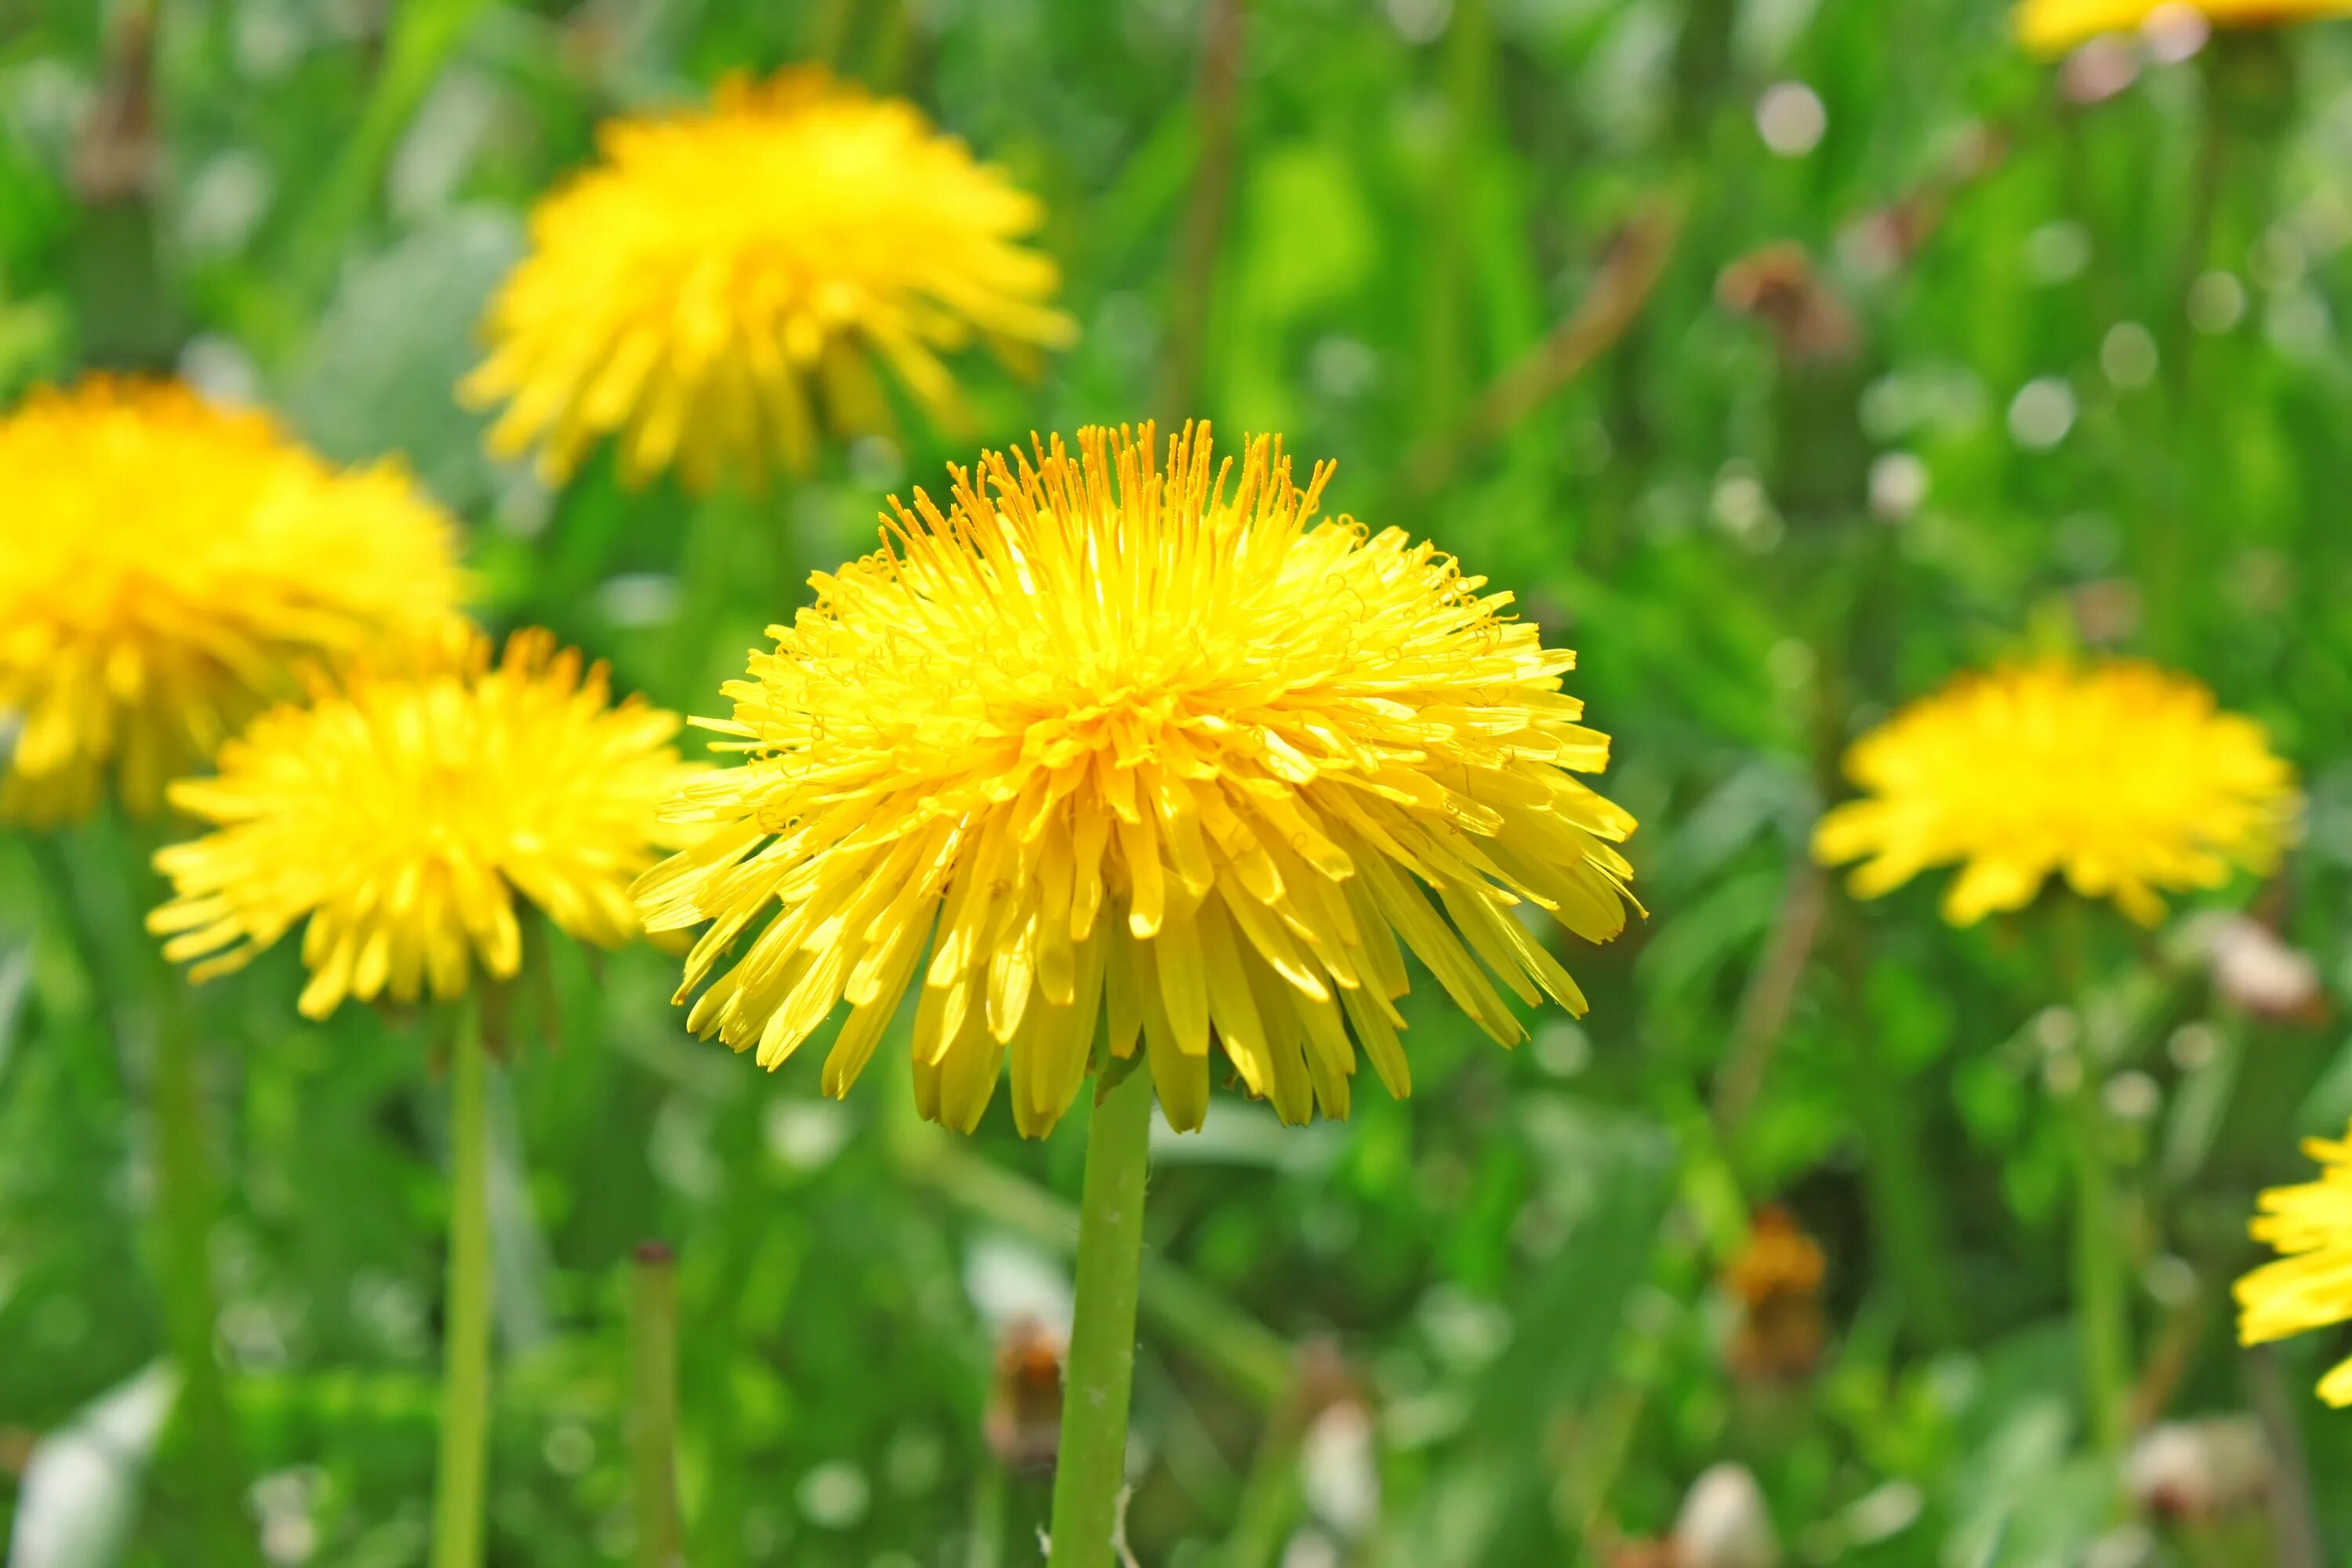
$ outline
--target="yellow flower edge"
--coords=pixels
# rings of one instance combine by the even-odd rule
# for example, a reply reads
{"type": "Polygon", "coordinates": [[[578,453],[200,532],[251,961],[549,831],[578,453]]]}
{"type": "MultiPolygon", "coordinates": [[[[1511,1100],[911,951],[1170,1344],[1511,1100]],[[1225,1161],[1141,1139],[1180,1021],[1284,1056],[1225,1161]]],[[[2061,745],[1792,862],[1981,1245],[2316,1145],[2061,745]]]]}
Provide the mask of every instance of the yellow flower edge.
{"type": "Polygon", "coordinates": [[[136,815],[156,810],[170,780],[201,768],[223,739],[263,706],[299,691],[301,669],[391,646],[430,643],[449,632],[465,590],[456,524],[394,464],[339,470],[305,450],[262,413],[218,406],[180,384],[97,375],[67,388],[39,391],[0,420],[0,492],[8,496],[0,564],[0,715],[15,715],[17,731],[0,792],[0,816],[42,825],[82,817],[111,791],[136,815]]]}
{"type": "Polygon", "coordinates": [[[681,839],[657,823],[658,806],[695,773],[671,744],[680,720],[635,698],[612,702],[605,671],[537,629],[515,634],[495,663],[488,639],[474,634],[420,663],[353,672],[320,689],[310,704],[276,707],[221,749],[218,775],[174,784],[172,803],[215,830],[155,856],[175,895],[147,921],[172,962],[193,962],[195,981],[240,967],[300,921],[309,981],[298,1005],[304,1016],[324,1018],[346,999],[451,1000],[464,994],[476,963],[494,978],[512,978],[522,961],[517,899],[537,907],[557,928],[585,941],[615,947],[640,931],[626,889],[631,879],[681,839]]]}
{"type": "Polygon", "coordinates": [[[2352,0],[2196,0],[2184,5],[2182,0],[2023,0],[2012,13],[2021,45],[2034,53],[2053,57],[2101,35],[2139,28],[2161,11],[2185,9],[2198,13],[2216,26],[2233,27],[2273,26],[2352,15],[2352,0]]]}
{"type": "Polygon", "coordinates": [[[762,81],[730,78],[708,108],[617,120],[601,130],[601,160],[541,199],[530,220],[531,250],[495,296],[483,325],[488,356],[460,387],[466,402],[503,408],[489,440],[500,456],[536,452],[542,476],[560,482],[599,439],[618,438],[621,474],[632,483],[676,468],[690,487],[808,468],[824,433],[884,431],[892,422],[880,367],[933,418],[952,428],[965,420],[950,355],[977,337],[1015,365],[1075,336],[1071,321],[1049,304],[1059,280],[1055,263],[1023,241],[1044,222],[1042,205],[904,100],[877,98],[805,66],[762,81]]]}
{"type": "Polygon", "coordinates": [[[1851,880],[1856,897],[1878,897],[1934,866],[1959,866],[1942,902],[1946,919],[1959,926],[2030,903],[2053,874],[2085,898],[2110,899],[2134,921],[2152,924],[2165,910],[2160,892],[2220,888],[2236,868],[2267,873],[2292,835],[2300,801],[2292,767],[2273,753],[2261,725],[2220,709],[2203,685],[2142,662],[2047,659],[1962,677],[1902,710],[1851,747],[1844,766],[1862,795],[1828,811],[1815,831],[1814,852],[1825,865],[1861,861],[1851,880]]]}
{"type": "Polygon", "coordinates": [[[1359,1047],[1392,1095],[1411,1089],[1399,1034],[1410,951],[1482,1029],[1507,1045],[1524,1032],[1502,993],[1583,1010],[1582,993],[1522,917],[1535,909],[1593,942],[1622,930],[1631,868],[1616,848],[1634,821],[1575,776],[1604,767],[1609,745],[1560,685],[1574,663],[1431,544],[1316,515],[1328,468],[1299,489],[1278,443],[1261,437],[1218,461],[1206,426],[1186,427],[1160,459],[1149,426],[1080,431],[1075,455],[1056,437],[956,470],[946,512],[920,491],[887,517],[881,550],[812,582],[818,595],[726,691],[733,716],[709,723],[744,760],[690,784],[670,814],[704,837],[640,881],[637,899],[653,931],[702,926],[679,992],[691,1027],[778,1066],[845,1000],[849,1006],[821,1075],[826,1092],[842,1094],[869,1059],[908,988],[916,988],[912,1071],[924,1114],[970,1131],[1009,1068],[1014,1124],[1027,1136],[1050,1131],[1084,1082],[1100,1022],[1115,1058],[1144,1050],[1164,1114],[1176,1129],[1198,1128],[1209,1105],[1213,1049],[1288,1123],[1347,1112],[1359,1047]]]}
{"type": "MultiPolygon", "coordinates": [[[[2236,1285],[2242,1342],[2252,1346],[2352,1320],[2352,1133],[2343,1141],[2307,1140],[2303,1148],[2323,1169],[2318,1181],[2263,1192],[2250,1234],[2284,1256],[2248,1273],[2236,1285]]],[[[2352,1406],[2352,1359],[2347,1359],[2326,1375],[2318,1385],[2319,1396],[2336,1407],[2352,1406]]]]}

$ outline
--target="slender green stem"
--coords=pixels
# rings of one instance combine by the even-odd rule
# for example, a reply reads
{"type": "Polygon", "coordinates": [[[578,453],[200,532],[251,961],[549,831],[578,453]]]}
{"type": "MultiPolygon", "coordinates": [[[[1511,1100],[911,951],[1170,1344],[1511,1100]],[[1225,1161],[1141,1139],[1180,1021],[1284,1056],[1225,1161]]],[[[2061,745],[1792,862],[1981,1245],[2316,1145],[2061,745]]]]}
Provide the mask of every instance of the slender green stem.
{"type": "Polygon", "coordinates": [[[485,1480],[488,1434],[491,1285],[487,1180],[488,1151],[488,1064],[478,1000],[470,996],[458,1005],[450,1054],[450,1215],[440,1438],[435,1505],[432,1568],[479,1568],[483,1556],[485,1480]]]}
{"type": "Polygon", "coordinates": [[[1304,1501],[1299,1463],[1304,1436],[1303,1412],[1293,1400],[1290,1408],[1278,1411],[1267,1421],[1235,1509],[1235,1523],[1215,1562],[1218,1568],[1269,1568],[1277,1562],[1297,1521],[1304,1501]]]}
{"type": "Polygon", "coordinates": [[[2129,1441],[2132,1374],[2127,1268],[2124,1251],[2122,1206],[2107,1147],[2107,1131],[2099,1076],[2086,1052],[2083,1059],[2083,1078],[2067,1103],[2075,1175],[2074,1304],[2080,1339],[2079,1352],[2092,1432],[2103,1454],[2119,1461],[2129,1441]]]}
{"type": "Polygon", "coordinates": [[[210,1268],[210,1244],[215,1211],[214,1190],[205,1147],[197,1052],[184,991],[175,975],[162,973],[155,989],[152,1087],[162,1266],[167,1328],[181,1384],[180,1421],[205,1562],[231,1565],[254,1561],[254,1532],[244,1513],[241,1457],[223,1370],[215,1348],[217,1305],[210,1268]]]}
{"type": "Polygon", "coordinates": [[[1942,1205],[1927,1173],[1909,1088],[1884,1057],[1879,1033],[1862,1005],[1864,957],[1851,931],[1842,949],[1846,999],[1855,1023],[1851,1066],[1855,1089],[1854,1106],[1863,1130],[1866,1193],[1874,1245],[1884,1254],[1901,1296],[1910,1329],[1927,1344],[1940,1348],[1957,1343],[1961,1336],[1961,1299],[1949,1269],[1950,1253],[1942,1205]]]}
{"type": "Polygon", "coordinates": [[[982,1464],[974,1481],[971,1530],[963,1568],[1003,1568],[1003,1544],[1008,1504],[1009,1479],[1004,1466],[992,1458],[982,1464]]]}
{"type": "Polygon", "coordinates": [[[1136,1345],[1135,1330],[1152,1091],[1148,1072],[1132,1069],[1098,1097],[1088,1134],[1076,1258],[1076,1308],[1067,1366],[1051,1520],[1049,1568],[1109,1568],[1123,1487],[1129,1408],[1136,1345]]]}
{"type": "Polygon", "coordinates": [[[631,1433],[636,1568],[676,1568],[684,1562],[679,1532],[676,1477],[677,1394],[677,1310],[675,1258],[667,1247],[649,1242],[637,1248],[632,1270],[630,1329],[634,1404],[631,1433]]]}
{"type": "MultiPolygon", "coordinates": [[[[678,571],[678,596],[668,637],[667,685],[688,713],[721,712],[712,657],[721,637],[739,637],[738,654],[757,635],[761,622],[750,614],[739,614],[730,605],[749,581],[759,593],[772,579],[775,592],[788,595],[793,586],[784,567],[789,552],[783,547],[784,492],[779,488],[760,495],[722,489],[702,499],[688,520],[678,571]]],[[[728,668],[740,675],[741,664],[731,661],[728,668]]]]}

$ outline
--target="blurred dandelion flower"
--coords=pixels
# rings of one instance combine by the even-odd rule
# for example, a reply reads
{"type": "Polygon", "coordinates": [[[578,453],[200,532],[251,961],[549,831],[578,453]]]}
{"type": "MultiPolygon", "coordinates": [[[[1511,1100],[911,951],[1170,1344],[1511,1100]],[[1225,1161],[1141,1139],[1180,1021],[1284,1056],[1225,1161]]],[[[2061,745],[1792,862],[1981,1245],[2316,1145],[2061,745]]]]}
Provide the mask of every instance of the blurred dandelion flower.
{"type": "Polygon", "coordinates": [[[2019,38],[2028,50],[2054,56],[2100,35],[2140,28],[2171,12],[2201,18],[2214,26],[2231,27],[2273,26],[2352,14],[2352,0],[2022,0],[2012,12],[2019,38]]]}
{"type": "Polygon", "coordinates": [[[1825,865],[1865,858],[1852,879],[1856,897],[1881,896],[1928,867],[1958,863],[1964,867],[1942,900],[1946,918],[1958,925],[2028,904],[2053,871],[2085,898],[2110,898],[2135,921],[2153,924],[2165,908],[2157,891],[2220,887],[2234,866],[2267,871],[2289,835],[2299,802],[2291,766],[2273,753],[2258,723],[2218,710],[2204,686],[2143,663],[2116,660],[2084,668],[2054,659],[1964,678],[1906,709],[1850,749],[1845,770],[1864,794],[1823,816],[1813,847],[1825,865]]]}
{"type": "MultiPolygon", "coordinates": [[[[2304,1150],[2325,1168],[2318,1181],[2264,1192],[2260,1197],[2261,1215],[2252,1223],[2252,1236],[2284,1255],[2243,1277],[2236,1285],[2242,1342],[2251,1346],[2352,1320],[2352,1133],[2343,1141],[2306,1140],[2304,1150]]],[[[2317,1386],[2321,1397],[2336,1406],[2352,1405],[2352,1359],[2347,1359],[2326,1375],[2317,1386]]]]}
{"type": "Polygon", "coordinates": [[[616,946],[639,930],[625,888],[657,855],[657,806],[693,773],[671,745],[679,720],[635,699],[610,704],[605,673],[538,630],[513,636],[495,666],[486,639],[475,635],[416,669],[355,672],[319,692],[311,705],[274,708],[220,750],[218,775],[174,784],[173,804],[218,830],[156,855],[177,896],[148,918],[172,962],[196,960],[194,980],[236,968],[307,918],[302,956],[312,975],[299,1002],[303,1016],[323,1018],[347,997],[456,998],[466,989],[472,954],[492,976],[512,977],[521,963],[518,893],[572,936],[616,946]]]}
{"type": "Polygon", "coordinates": [[[1142,1039],[1165,1116],[1179,1130],[1198,1127],[1207,1109],[1212,1042],[1286,1122],[1345,1112],[1359,1044],[1392,1095],[1410,1092],[1393,999],[1408,986],[1399,937],[1486,1032],[1509,1044],[1523,1029],[1486,973],[1530,1005],[1544,992],[1580,1013],[1579,988],[1519,917],[1523,900],[1595,942],[1622,930],[1630,868],[1614,847],[1634,822],[1572,775],[1603,768],[1609,745],[1559,686],[1573,663],[1430,544],[1314,517],[1328,468],[1300,491],[1279,445],[1261,438],[1213,468],[1207,427],[1187,427],[1160,469],[1150,425],[1137,433],[1083,430],[1075,458],[1056,440],[954,473],[952,509],[898,506],[881,551],[813,582],[820,595],[727,692],[736,708],[719,728],[750,761],[691,784],[672,814],[710,834],[639,883],[639,905],[656,931],[715,921],[692,950],[680,1000],[707,981],[689,1024],[776,1066],[845,998],[852,1005],[822,1075],[836,1095],[857,1076],[909,983],[920,984],[912,1052],[924,1113],[968,1131],[980,1120],[1009,1055],[1016,1125],[1041,1136],[1073,1102],[1106,1009],[1111,1051],[1129,1058],[1142,1039]],[[736,942],[771,909],[780,911],[721,973],[736,942]]]}
{"type": "Polygon", "coordinates": [[[980,336],[1014,364],[1073,337],[1072,322],[1047,303],[1059,280],[1053,262],[1020,241],[1042,222],[1042,205],[901,100],[877,100],[808,67],[761,82],[730,80],[709,110],[623,121],[604,128],[602,163],[543,199],[532,217],[533,249],[493,300],[485,325],[490,354],[461,388],[469,403],[507,405],[490,440],[506,456],[536,447],[543,474],[561,479],[596,438],[620,434],[623,474],[635,481],[677,464],[688,483],[705,488],[730,469],[758,479],[772,465],[805,468],[821,423],[860,433],[889,425],[888,400],[874,370],[878,360],[932,416],[951,424],[962,417],[956,382],[940,356],[980,336]]]}
{"type": "Polygon", "coordinates": [[[0,533],[0,728],[16,731],[0,790],[0,816],[46,824],[88,814],[112,779],[131,810],[153,811],[169,781],[199,766],[235,728],[272,700],[296,690],[295,667],[380,646],[428,639],[454,623],[462,585],[456,526],[393,465],[338,472],[294,443],[263,415],[215,407],[177,384],[93,377],[69,390],[39,392],[0,421],[0,492],[8,499],[0,533]]]}

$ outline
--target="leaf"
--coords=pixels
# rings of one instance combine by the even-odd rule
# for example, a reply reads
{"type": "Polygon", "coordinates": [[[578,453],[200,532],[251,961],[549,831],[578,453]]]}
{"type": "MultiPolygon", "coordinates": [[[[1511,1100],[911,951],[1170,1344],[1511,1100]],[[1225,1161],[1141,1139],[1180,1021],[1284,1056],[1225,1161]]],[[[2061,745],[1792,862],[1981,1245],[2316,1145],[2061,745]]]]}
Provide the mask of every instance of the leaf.
{"type": "Polygon", "coordinates": [[[176,1375],[157,1363],[120,1384],[35,1447],[24,1470],[6,1568],[104,1568],[118,1561],[131,1523],[147,1464],[176,1394],[176,1375]]]}

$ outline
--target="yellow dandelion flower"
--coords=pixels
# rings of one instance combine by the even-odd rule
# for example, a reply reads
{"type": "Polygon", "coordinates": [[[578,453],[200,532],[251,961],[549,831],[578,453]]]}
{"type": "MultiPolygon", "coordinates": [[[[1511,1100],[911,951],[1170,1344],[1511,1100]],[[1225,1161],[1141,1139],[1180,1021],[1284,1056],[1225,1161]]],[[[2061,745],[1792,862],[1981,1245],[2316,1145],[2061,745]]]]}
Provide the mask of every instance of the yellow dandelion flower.
{"type": "MultiPolygon", "coordinates": [[[[2045,55],[2057,55],[2099,35],[2137,29],[2161,11],[2184,9],[2182,0],[2023,0],[2012,12],[2019,37],[2026,48],[2045,55]]],[[[2190,0],[2185,8],[2200,14],[2218,27],[2251,27],[2352,15],[2352,0],[2190,0]]]]}
{"type": "Polygon", "coordinates": [[[2053,872],[2086,898],[2110,898],[2137,921],[2154,923],[2165,908],[2157,891],[2218,888],[2237,866],[2266,872],[2290,833],[2298,801],[2292,768],[2271,752],[2263,728],[2249,719],[2218,710],[2207,688],[2141,662],[2114,661],[2085,668],[2054,660],[1965,677],[1906,709],[1849,750],[1845,769],[1864,795],[1825,814],[1815,834],[1814,852],[1827,865],[1867,858],[1852,878],[1857,897],[1881,896],[1930,866],[1962,865],[1942,904],[1955,925],[2028,904],[2053,872]]]}
{"type": "Polygon", "coordinates": [[[658,805],[698,769],[682,764],[672,743],[680,721],[634,698],[611,704],[605,671],[535,630],[515,635],[497,665],[478,635],[445,658],[409,670],[354,672],[306,705],[274,708],[220,750],[218,775],[174,784],[173,804],[217,830],[156,855],[177,896],[148,918],[172,962],[196,960],[194,980],[237,968],[305,919],[303,958],[312,975],[299,1002],[304,1016],[323,1018],[348,996],[415,1001],[425,986],[445,1001],[463,994],[473,959],[496,978],[515,975],[521,957],[517,894],[573,937],[617,946],[640,930],[625,889],[677,837],[656,827],[658,805]]]}
{"type": "Polygon", "coordinates": [[[47,823],[87,814],[112,778],[132,811],[152,811],[169,780],[194,770],[251,713],[296,689],[295,666],[373,647],[431,638],[454,622],[462,587],[456,526],[393,465],[339,472],[300,447],[263,415],[212,406],[183,385],[93,377],[69,391],[38,392],[0,424],[0,734],[16,730],[0,795],[0,816],[47,823]]]}
{"type": "MultiPolygon", "coordinates": [[[[2252,1236],[2284,1256],[2252,1271],[2236,1284],[2242,1342],[2252,1346],[2352,1320],[2352,1133],[2343,1141],[2306,1140],[2305,1150],[2324,1167],[2319,1181],[2267,1191],[2260,1198],[2261,1215],[2251,1226],[2252,1236]]],[[[2337,1407],[2352,1405],[2352,1358],[2328,1373],[2317,1387],[2321,1397],[2337,1407]]]]}
{"type": "Polygon", "coordinates": [[[1629,816],[1573,776],[1604,767],[1609,747],[1559,679],[1574,664],[1432,545],[1315,517],[1327,468],[1300,491],[1279,446],[1261,438],[1215,468],[1205,426],[1171,442],[1162,470],[1149,425],[1137,433],[1082,430],[1076,458],[1056,438],[1030,455],[983,454],[979,479],[959,468],[946,515],[921,492],[886,526],[882,551],[812,581],[819,595],[727,691],[734,717],[708,722],[749,760],[690,784],[673,814],[709,835],[639,883],[639,906],[656,931],[714,921],[692,950],[679,999],[705,984],[688,1023],[775,1067],[847,1000],[822,1082],[837,1095],[856,1077],[911,983],[917,1098],[926,1115],[971,1130],[1009,1059],[1016,1125],[1041,1135],[1066,1111],[1086,1074],[1100,1016],[1116,1057],[1143,1047],[1168,1121],[1192,1129],[1206,1112],[1213,1045],[1286,1122],[1346,1112],[1358,1045],[1392,1095],[1411,1088],[1397,1034],[1410,950],[1486,1032],[1508,1044],[1523,1030],[1490,975],[1522,1000],[1584,1008],[1578,986],[1520,917],[1531,903],[1591,942],[1615,937],[1625,920],[1629,816]]]}
{"type": "Polygon", "coordinates": [[[551,479],[568,473],[594,439],[623,434],[622,469],[634,482],[678,463],[688,483],[707,487],[727,469],[759,477],[773,460],[793,470],[808,466],[821,421],[852,432],[887,427],[888,402],[873,367],[877,360],[937,419],[961,418],[956,383],[941,357],[980,334],[1011,362],[1071,338],[1072,323],[1047,303],[1058,282],[1055,266],[1021,240],[1042,223],[1042,205],[901,100],[877,100],[810,67],[760,82],[728,81],[710,110],[616,121],[603,131],[603,162],[544,199],[532,216],[532,250],[493,301],[486,322],[490,355],[462,388],[475,404],[508,403],[490,440],[503,455],[536,448],[551,479]]]}

